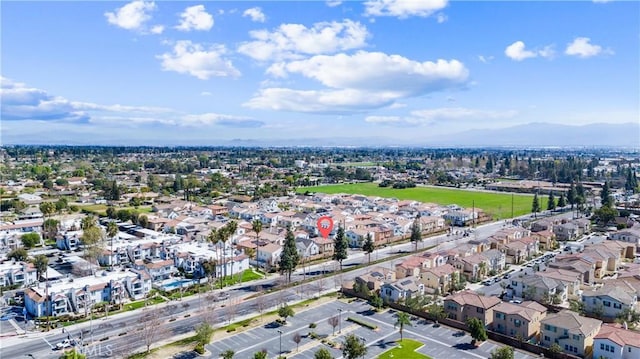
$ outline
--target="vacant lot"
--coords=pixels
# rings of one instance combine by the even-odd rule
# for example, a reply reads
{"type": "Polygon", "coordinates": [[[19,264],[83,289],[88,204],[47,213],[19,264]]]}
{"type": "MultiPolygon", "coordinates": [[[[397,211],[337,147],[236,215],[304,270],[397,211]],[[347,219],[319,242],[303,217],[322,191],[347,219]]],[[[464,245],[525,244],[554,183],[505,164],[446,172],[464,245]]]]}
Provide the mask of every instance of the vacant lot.
{"type": "MultiPolygon", "coordinates": [[[[337,193],[358,194],[391,198],[397,198],[403,200],[407,199],[444,205],[455,204],[464,207],[471,208],[473,205],[491,214],[498,219],[510,218],[513,198],[513,214],[517,216],[526,214],[531,212],[533,195],[510,194],[431,187],[420,187],[404,189],[383,188],[374,183],[359,183],[355,184],[331,185],[299,188],[297,192],[302,193],[307,191],[333,194],[337,193]]],[[[546,196],[540,196],[541,208],[546,210],[546,196]]]]}

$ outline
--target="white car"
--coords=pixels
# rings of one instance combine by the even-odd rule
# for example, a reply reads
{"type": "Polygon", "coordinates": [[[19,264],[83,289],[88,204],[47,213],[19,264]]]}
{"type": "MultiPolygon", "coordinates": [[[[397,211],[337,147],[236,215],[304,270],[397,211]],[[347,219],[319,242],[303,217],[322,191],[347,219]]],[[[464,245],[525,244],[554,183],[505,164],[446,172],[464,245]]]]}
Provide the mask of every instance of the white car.
{"type": "Polygon", "coordinates": [[[56,344],[55,348],[58,350],[59,350],[71,347],[72,345],[71,341],[68,339],[66,339],[56,344]]]}

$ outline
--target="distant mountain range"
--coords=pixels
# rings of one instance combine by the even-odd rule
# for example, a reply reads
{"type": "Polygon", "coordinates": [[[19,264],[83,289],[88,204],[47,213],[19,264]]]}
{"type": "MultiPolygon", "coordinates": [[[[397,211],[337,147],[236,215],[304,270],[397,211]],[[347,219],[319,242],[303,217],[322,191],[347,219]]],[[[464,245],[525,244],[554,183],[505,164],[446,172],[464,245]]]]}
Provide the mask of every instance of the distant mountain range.
{"type": "Polygon", "coordinates": [[[425,146],[436,146],[453,145],[467,147],[502,146],[525,147],[550,147],[554,146],[565,147],[640,147],[640,122],[638,123],[610,124],[592,124],[580,126],[574,126],[545,123],[533,123],[499,129],[475,129],[437,138],[429,139],[425,146]]]}
{"type": "Polygon", "coordinates": [[[75,141],[56,139],[47,140],[46,132],[34,137],[32,141],[15,143],[9,139],[5,144],[75,145],[158,146],[233,146],[256,147],[421,147],[526,147],[530,148],[553,147],[591,147],[640,148],[640,122],[638,123],[610,124],[593,124],[578,126],[544,123],[533,123],[498,129],[473,129],[446,135],[426,135],[421,138],[404,139],[380,136],[364,137],[294,138],[255,139],[241,138],[232,140],[203,138],[175,139],[170,143],[165,142],[167,138],[158,138],[154,140],[142,140],[137,143],[128,138],[91,138],[75,141]]]}
{"type": "Polygon", "coordinates": [[[532,123],[499,129],[473,129],[448,135],[428,136],[420,140],[404,140],[385,137],[372,137],[350,138],[346,137],[320,138],[311,138],[267,140],[257,140],[236,139],[228,142],[227,145],[242,146],[310,146],[314,147],[331,146],[408,146],[431,147],[584,147],[599,147],[640,148],[640,123],[610,124],[594,124],[579,126],[575,126],[545,123],[532,123]]]}

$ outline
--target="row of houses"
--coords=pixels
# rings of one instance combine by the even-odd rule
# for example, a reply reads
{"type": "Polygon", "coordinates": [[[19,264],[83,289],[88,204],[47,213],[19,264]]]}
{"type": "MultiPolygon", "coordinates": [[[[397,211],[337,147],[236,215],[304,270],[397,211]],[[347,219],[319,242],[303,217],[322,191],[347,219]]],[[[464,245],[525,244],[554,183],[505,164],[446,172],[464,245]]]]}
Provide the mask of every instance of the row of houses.
{"type": "Polygon", "coordinates": [[[110,272],[106,271],[98,271],[93,275],[76,278],[66,278],[50,281],[26,288],[24,292],[24,303],[27,313],[34,317],[46,316],[79,315],[86,315],[91,312],[95,305],[100,303],[117,304],[122,304],[130,300],[139,300],[145,298],[152,289],[152,279],[146,272],[133,269],[122,269],[124,270],[110,272]]]}
{"type": "Polygon", "coordinates": [[[640,358],[640,332],[631,331],[623,326],[603,324],[601,320],[582,316],[575,312],[568,310],[561,310],[557,312],[551,312],[544,306],[534,301],[524,301],[519,303],[505,302],[496,297],[491,296],[487,297],[471,291],[462,291],[444,298],[444,311],[450,319],[465,322],[470,318],[477,318],[490,330],[498,333],[534,343],[549,348],[555,344],[559,345],[560,349],[567,353],[585,357],[616,359],[640,358]]]}

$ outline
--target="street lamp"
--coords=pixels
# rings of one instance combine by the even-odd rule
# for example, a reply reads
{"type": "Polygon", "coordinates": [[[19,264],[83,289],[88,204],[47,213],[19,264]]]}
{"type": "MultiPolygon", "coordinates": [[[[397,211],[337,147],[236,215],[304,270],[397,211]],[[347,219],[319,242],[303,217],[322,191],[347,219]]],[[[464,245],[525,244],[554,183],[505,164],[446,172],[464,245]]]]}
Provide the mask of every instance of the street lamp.
{"type": "Polygon", "coordinates": [[[279,336],[279,353],[281,357],[282,354],[282,336],[283,332],[280,330],[278,330],[279,336]]]}
{"type": "Polygon", "coordinates": [[[343,310],[340,308],[337,309],[339,313],[339,335],[341,332],[341,314],[343,310]]]}

